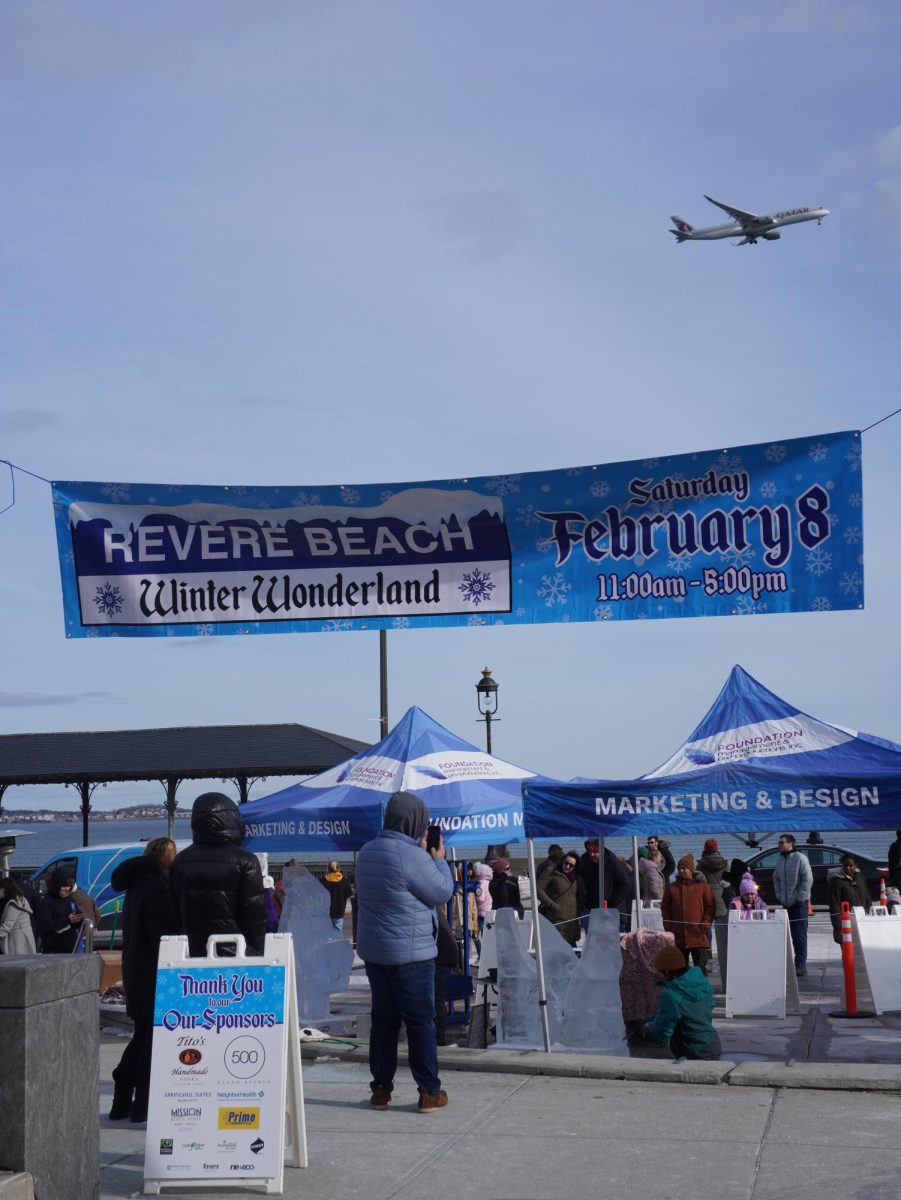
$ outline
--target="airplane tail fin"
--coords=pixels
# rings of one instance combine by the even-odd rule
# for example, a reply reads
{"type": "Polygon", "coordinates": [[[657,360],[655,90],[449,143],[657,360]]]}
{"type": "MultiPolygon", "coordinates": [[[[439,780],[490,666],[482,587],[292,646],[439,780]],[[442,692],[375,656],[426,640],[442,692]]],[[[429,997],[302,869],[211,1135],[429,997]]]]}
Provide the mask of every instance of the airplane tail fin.
{"type": "Polygon", "coordinates": [[[670,230],[676,237],[679,242],[687,240],[688,235],[694,232],[694,227],[680,217],[673,215],[671,219],[675,228],[670,230]]]}

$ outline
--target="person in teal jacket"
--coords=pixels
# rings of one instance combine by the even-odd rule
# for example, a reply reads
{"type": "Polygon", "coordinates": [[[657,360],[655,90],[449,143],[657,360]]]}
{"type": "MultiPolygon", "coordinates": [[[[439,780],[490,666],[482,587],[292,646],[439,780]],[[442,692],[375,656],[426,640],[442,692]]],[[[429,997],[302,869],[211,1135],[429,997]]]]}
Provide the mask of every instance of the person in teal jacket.
{"type": "Polygon", "coordinates": [[[707,978],[697,966],[688,967],[683,953],[675,946],[665,946],[656,956],[655,965],[666,981],[663,987],[656,1016],[643,1027],[644,1035],[661,1044],[668,1039],[675,1058],[719,1060],[722,1052],[721,1044],[712,1022],[714,999],[712,988],[707,978]]]}

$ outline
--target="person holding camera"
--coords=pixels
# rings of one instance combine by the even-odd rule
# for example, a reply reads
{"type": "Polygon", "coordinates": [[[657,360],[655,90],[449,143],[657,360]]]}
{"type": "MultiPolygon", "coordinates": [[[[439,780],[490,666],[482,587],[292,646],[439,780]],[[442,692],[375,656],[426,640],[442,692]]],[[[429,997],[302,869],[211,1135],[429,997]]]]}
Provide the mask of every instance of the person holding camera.
{"type": "Polygon", "coordinates": [[[387,805],[381,831],[359,851],[356,872],[358,910],[357,951],[364,962],[371,989],[370,1071],[372,1076],[370,1106],[386,1110],[391,1100],[397,1064],[397,1045],[401,1022],[406,1028],[410,1071],[419,1089],[418,1112],[427,1114],[447,1106],[447,1093],[440,1088],[435,1022],[435,969],[437,924],[436,907],[452,898],[454,883],[439,829],[430,834],[428,808],[415,794],[401,791],[393,793],[387,805]]]}

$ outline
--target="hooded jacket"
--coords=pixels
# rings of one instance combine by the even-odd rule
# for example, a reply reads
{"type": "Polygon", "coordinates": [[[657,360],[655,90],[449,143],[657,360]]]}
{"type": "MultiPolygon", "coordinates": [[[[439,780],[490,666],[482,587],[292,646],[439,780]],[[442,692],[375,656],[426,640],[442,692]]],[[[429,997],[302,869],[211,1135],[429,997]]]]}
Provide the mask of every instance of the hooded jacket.
{"type": "Polygon", "coordinates": [[[434,909],[451,898],[454,888],[453,874],[446,861],[434,858],[418,845],[428,826],[428,810],[419,798],[409,793],[395,792],[388,802],[382,830],[360,850],[355,871],[358,909],[357,950],[364,962],[385,965],[399,965],[430,960],[436,957],[437,918],[434,909]]]}
{"type": "Polygon", "coordinates": [[[676,946],[681,949],[694,948],[706,948],[708,944],[708,931],[714,917],[714,901],[710,887],[702,880],[695,878],[689,881],[679,879],[667,885],[661,903],[661,907],[664,929],[673,934],[676,946]]]}
{"type": "Polygon", "coordinates": [[[24,896],[8,899],[3,909],[0,924],[0,951],[5,955],[28,955],[36,953],[36,945],[31,922],[32,912],[30,905],[24,896]]]}
{"type": "Polygon", "coordinates": [[[716,1035],[712,1020],[714,1004],[713,990],[708,980],[697,966],[691,966],[684,974],[668,981],[662,990],[657,1012],[654,1018],[646,1027],[647,1034],[656,1042],[665,1042],[677,1032],[690,1058],[710,1043],[716,1035]]]}
{"type": "Polygon", "coordinates": [[[726,914],[727,907],[723,897],[723,890],[722,877],[727,865],[725,859],[717,852],[709,852],[698,860],[697,866],[711,890],[714,902],[714,917],[720,917],[726,914]]]}
{"type": "Polygon", "coordinates": [[[494,876],[492,868],[485,863],[480,863],[476,868],[475,872],[479,890],[477,896],[478,913],[480,917],[484,917],[486,913],[492,909],[493,901],[490,889],[490,883],[494,876]]]}
{"type": "Polygon", "coordinates": [[[50,879],[47,892],[40,902],[37,913],[42,942],[42,952],[72,954],[78,939],[80,922],[73,924],[69,921],[70,914],[79,912],[74,900],[60,895],[60,889],[67,881],[69,877],[67,871],[55,870],[50,879]]]}
{"type": "Polygon", "coordinates": [[[124,892],[122,974],[127,1013],[132,1019],[152,1023],[153,1017],[159,943],[162,936],[178,933],[178,926],[169,890],[167,874],[155,859],[145,855],[123,860],[112,872],[111,883],[115,890],[124,892]]]}
{"type": "Polygon", "coordinates": [[[330,919],[335,920],[345,916],[347,904],[351,896],[351,885],[346,875],[339,870],[324,875],[321,882],[330,894],[330,919]]]}
{"type": "Polygon", "coordinates": [[[222,793],[205,793],[194,801],[191,820],[193,844],[177,855],[170,870],[170,885],[179,931],[188,935],[191,957],[205,956],[208,937],[215,934],[242,934],[251,953],[262,954],[266,927],[266,906],[260,865],[255,855],[243,848],[244,823],[237,805],[222,793]]]}
{"type": "Polygon", "coordinates": [[[841,944],[841,902],[848,902],[852,908],[859,906],[869,913],[871,906],[871,899],[868,886],[862,873],[858,869],[852,880],[842,870],[830,875],[828,880],[830,917],[833,928],[833,939],[837,944],[841,944]]]}

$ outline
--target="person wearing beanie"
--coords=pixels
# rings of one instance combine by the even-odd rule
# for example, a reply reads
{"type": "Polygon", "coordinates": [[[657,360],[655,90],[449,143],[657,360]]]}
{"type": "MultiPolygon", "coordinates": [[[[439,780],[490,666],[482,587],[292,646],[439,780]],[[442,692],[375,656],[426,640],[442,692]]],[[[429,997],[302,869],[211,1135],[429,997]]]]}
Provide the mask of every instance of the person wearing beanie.
{"type": "Polygon", "coordinates": [[[730,907],[740,912],[742,919],[751,919],[751,912],[767,912],[767,904],[759,897],[757,885],[750,873],[746,872],[741,879],[739,887],[739,896],[733,900],[730,907]]]}
{"type": "Polygon", "coordinates": [[[645,1036],[659,1043],[668,1041],[675,1059],[719,1060],[722,1052],[721,1043],[712,1021],[714,998],[710,983],[697,966],[688,966],[682,951],[676,946],[665,946],[657,954],[655,964],[665,980],[655,1017],[644,1025],[642,1032],[645,1036]]]}
{"type": "Polygon", "coordinates": [[[419,1091],[418,1112],[431,1113],[448,1105],[439,1077],[435,1020],[435,965],[438,929],[437,906],[448,902],[454,891],[454,879],[445,855],[443,840],[439,835],[437,847],[427,848],[429,813],[424,803],[412,793],[397,791],[388,800],[381,831],[359,851],[356,870],[356,886],[358,910],[357,951],[364,962],[371,991],[371,1027],[369,1049],[371,1108],[385,1110],[391,1102],[397,1065],[399,1031],[402,1023],[406,1026],[409,1067],[419,1091]]]}
{"type": "Polygon", "coordinates": [[[188,935],[190,955],[196,957],[206,956],[208,938],[213,934],[243,935],[249,954],[263,954],[267,915],[261,867],[258,858],[243,846],[245,827],[238,805],[223,793],[203,793],[194,801],[191,819],[192,845],[177,854],[170,868],[169,881],[179,932],[188,935]]]}
{"type": "Polygon", "coordinates": [[[677,947],[688,952],[696,966],[705,974],[709,953],[709,934],[714,916],[714,901],[710,886],[696,875],[694,858],[690,853],[680,858],[677,867],[677,876],[675,881],[667,885],[661,903],[661,912],[665,931],[672,933],[677,947]]]}
{"type": "Polygon", "coordinates": [[[518,880],[512,876],[509,861],[505,858],[494,859],[490,864],[493,874],[488,886],[494,909],[513,908],[521,919],[524,915],[524,910],[521,899],[518,880]]]}
{"type": "Polygon", "coordinates": [[[726,860],[719,854],[717,839],[712,837],[705,840],[702,857],[698,860],[697,869],[702,874],[712,893],[714,902],[714,919],[727,916],[727,906],[724,900],[723,891],[723,876],[727,866],[726,860]]]}

